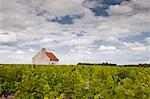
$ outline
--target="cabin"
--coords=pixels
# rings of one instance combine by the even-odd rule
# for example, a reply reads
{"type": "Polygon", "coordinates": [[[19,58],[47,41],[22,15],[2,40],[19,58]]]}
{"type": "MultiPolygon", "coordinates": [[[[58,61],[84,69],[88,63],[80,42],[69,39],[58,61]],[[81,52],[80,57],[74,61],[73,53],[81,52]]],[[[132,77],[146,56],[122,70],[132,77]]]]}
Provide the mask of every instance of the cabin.
{"type": "Polygon", "coordinates": [[[50,64],[50,65],[54,64],[58,64],[59,60],[55,55],[51,52],[46,51],[46,48],[42,48],[42,50],[38,52],[35,56],[32,57],[32,63],[35,64],[46,64],[46,65],[50,64]]]}

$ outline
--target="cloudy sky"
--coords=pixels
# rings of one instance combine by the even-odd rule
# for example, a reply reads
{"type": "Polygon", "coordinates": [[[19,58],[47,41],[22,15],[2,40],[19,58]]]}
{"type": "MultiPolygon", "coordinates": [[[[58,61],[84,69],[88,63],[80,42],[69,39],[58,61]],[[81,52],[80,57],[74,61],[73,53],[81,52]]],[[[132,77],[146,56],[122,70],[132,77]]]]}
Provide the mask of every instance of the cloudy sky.
{"type": "Polygon", "coordinates": [[[150,63],[150,0],[0,0],[0,63],[31,63],[32,56],[33,56],[42,48],[47,48],[47,50],[54,52],[59,59],[61,64],[75,64],[79,62],[87,62],[98,63],[107,62],[121,64],[129,64],[146,63],[150,63]]]}

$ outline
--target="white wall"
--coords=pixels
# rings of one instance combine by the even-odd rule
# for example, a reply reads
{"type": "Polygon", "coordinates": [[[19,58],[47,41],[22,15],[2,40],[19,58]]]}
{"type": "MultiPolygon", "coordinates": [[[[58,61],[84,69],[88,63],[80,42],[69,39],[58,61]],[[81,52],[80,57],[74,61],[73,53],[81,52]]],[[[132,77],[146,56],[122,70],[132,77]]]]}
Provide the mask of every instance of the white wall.
{"type": "Polygon", "coordinates": [[[56,61],[50,61],[49,57],[47,56],[45,52],[41,51],[35,55],[32,59],[32,63],[35,64],[58,64],[58,62],[56,61]]]}

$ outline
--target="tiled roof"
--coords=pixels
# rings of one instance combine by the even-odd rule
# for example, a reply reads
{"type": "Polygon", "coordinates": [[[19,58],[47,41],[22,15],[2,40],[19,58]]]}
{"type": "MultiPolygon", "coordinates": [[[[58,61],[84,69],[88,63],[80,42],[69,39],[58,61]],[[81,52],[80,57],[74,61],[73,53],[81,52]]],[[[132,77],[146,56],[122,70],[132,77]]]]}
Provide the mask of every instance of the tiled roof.
{"type": "Polygon", "coordinates": [[[48,57],[49,57],[51,61],[59,61],[59,60],[54,54],[49,52],[45,52],[48,57]]]}

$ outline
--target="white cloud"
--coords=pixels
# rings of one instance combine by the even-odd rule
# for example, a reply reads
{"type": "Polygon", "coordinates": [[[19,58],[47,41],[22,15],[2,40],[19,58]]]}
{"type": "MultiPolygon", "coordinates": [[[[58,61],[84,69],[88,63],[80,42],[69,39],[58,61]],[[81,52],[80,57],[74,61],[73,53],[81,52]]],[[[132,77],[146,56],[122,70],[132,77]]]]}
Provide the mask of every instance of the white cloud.
{"type": "Polygon", "coordinates": [[[86,0],[82,3],[84,7],[91,8],[98,7],[102,7],[105,6],[101,3],[105,0],[86,0]]]}
{"type": "Polygon", "coordinates": [[[0,54],[2,54],[6,53],[6,54],[10,52],[10,50],[0,50],[0,54]]]}
{"type": "Polygon", "coordinates": [[[31,52],[35,52],[35,50],[31,48],[28,50],[31,52]]]}
{"type": "Polygon", "coordinates": [[[53,39],[49,38],[44,38],[39,41],[42,43],[48,43],[53,42],[53,39]]]}
{"type": "Polygon", "coordinates": [[[17,54],[24,54],[24,52],[20,50],[18,50],[14,53],[17,54]]]}
{"type": "Polygon", "coordinates": [[[19,60],[24,60],[25,59],[23,55],[12,55],[8,56],[8,58],[16,60],[18,60],[17,64],[18,62],[19,64],[19,60]]]}
{"type": "Polygon", "coordinates": [[[131,1],[135,6],[139,7],[150,8],[150,1],[148,0],[131,0],[131,1]]]}
{"type": "Polygon", "coordinates": [[[70,51],[74,53],[80,53],[84,55],[86,54],[87,56],[87,54],[90,55],[91,53],[91,49],[84,46],[76,46],[76,47],[71,49],[70,51]]]}
{"type": "Polygon", "coordinates": [[[113,46],[107,46],[101,45],[99,48],[100,53],[103,54],[110,55],[111,54],[115,54],[117,52],[117,48],[113,46]]]}
{"type": "Polygon", "coordinates": [[[100,46],[99,50],[102,51],[112,51],[116,50],[116,47],[112,46],[107,46],[101,45],[103,46],[100,46]]]}
{"type": "MultiPolygon", "coordinates": [[[[92,8],[96,6],[102,6],[101,1],[93,0],[95,1],[86,0],[85,7],[82,6],[82,0],[47,0],[43,1],[39,0],[20,0],[22,1],[14,0],[0,0],[1,4],[4,4],[0,8],[0,44],[0,50],[10,50],[17,53],[23,53],[18,55],[22,60],[18,60],[15,55],[8,51],[5,52],[5,54],[0,54],[0,56],[6,56],[10,55],[11,61],[9,62],[19,62],[26,63],[31,62],[31,57],[35,54],[35,50],[36,51],[42,47],[58,50],[59,57],[61,58],[62,63],[75,63],[79,61],[90,61],[96,62],[103,61],[107,61],[119,63],[124,63],[131,62],[129,63],[143,62],[150,62],[148,54],[149,50],[149,46],[138,42],[134,43],[124,43],[119,39],[125,38],[129,36],[135,36],[140,34],[144,32],[150,32],[150,5],[149,0],[132,0],[129,2],[124,2],[120,5],[112,5],[107,11],[112,16],[104,17],[100,16],[96,16],[87,8],[92,8]],[[80,13],[84,13],[84,17],[80,19],[74,20],[74,24],[68,25],[63,25],[56,23],[48,22],[47,19],[51,19],[55,17],[80,14],[80,13]],[[99,48],[95,47],[100,45],[98,44],[93,45],[95,41],[107,41],[107,44],[102,44],[99,48]],[[81,37],[76,36],[76,34],[82,32],[83,31],[87,32],[81,37]],[[138,56],[138,60],[133,60],[134,56],[138,56]],[[42,14],[38,16],[36,15],[43,12],[42,11],[46,11],[42,14]],[[115,43],[115,45],[111,45],[110,43],[115,43]],[[94,46],[89,49],[88,46],[94,46]],[[69,47],[66,53],[66,48],[69,47]]],[[[5,58],[0,60],[1,63],[7,63],[7,57],[3,57],[5,58]]],[[[148,37],[144,40],[149,44],[149,39],[148,37]]]]}
{"type": "Polygon", "coordinates": [[[108,12],[108,13],[112,15],[115,14],[123,14],[132,12],[133,8],[125,5],[113,5],[109,7],[108,12]]]}
{"type": "Polygon", "coordinates": [[[124,42],[123,44],[128,48],[131,50],[136,51],[145,51],[146,49],[146,47],[144,45],[137,42],[133,43],[128,43],[124,42]]]}
{"type": "Polygon", "coordinates": [[[118,38],[111,36],[107,38],[106,41],[115,42],[119,42],[118,38]]]}
{"type": "Polygon", "coordinates": [[[0,42],[12,42],[16,41],[16,34],[14,33],[0,33],[0,42]]]}
{"type": "Polygon", "coordinates": [[[65,0],[61,1],[59,0],[55,0],[51,1],[47,0],[46,1],[44,5],[46,6],[43,6],[48,8],[46,8],[49,12],[50,13],[53,15],[58,16],[72,15],[82,13],[83,9],[82,5],[81,7],[82,0],[65,0]]]}

